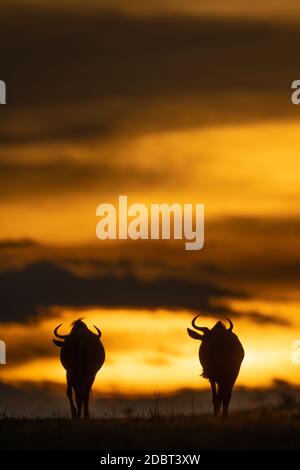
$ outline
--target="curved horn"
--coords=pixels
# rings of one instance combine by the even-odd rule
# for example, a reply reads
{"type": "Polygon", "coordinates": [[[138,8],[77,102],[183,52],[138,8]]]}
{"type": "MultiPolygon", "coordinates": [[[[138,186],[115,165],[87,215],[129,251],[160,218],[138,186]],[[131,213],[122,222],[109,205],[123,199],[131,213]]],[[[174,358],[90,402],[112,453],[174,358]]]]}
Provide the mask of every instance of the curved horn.
{"type": "Polygon", "coordinates": [[[99,328],[94,325],[93,325],[96,330],[98,333],[98,338],[100,338],[102,334],[102,333],[99,328]]]}
{"type": "Polygon", "coordinates": [[[58,329],[63,325],[61,324],[57,326],[54,330],[54,335],[58,338],[62,339],[66,339],[68,335],[62,335],[58,334],[57,330],[58,332],[58,329]]]}
{"type": "Polygon", "coordinates": [[[198,330],[204,333],[206,333],[210,330],[206,327],[201,327],[197,326],[195,322],[196,320],[200,315],[199,313],[192,321],[192,325],[194,329],[198,330]]]}
{"type": "Polygon", "coordinates": [[[228,321],[230,326],[229,326],[228,330],[231,331],[232,331],[233,327],[233,324],[231,320],[227,317],[225,317],[227,321],[228,321]]]}

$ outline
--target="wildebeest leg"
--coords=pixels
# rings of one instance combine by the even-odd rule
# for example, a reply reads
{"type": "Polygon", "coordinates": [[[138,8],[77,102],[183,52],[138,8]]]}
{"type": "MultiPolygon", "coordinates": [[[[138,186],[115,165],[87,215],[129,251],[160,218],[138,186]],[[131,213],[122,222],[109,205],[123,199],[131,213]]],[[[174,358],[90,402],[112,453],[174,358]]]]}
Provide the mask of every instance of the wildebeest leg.
{"type": "Polygon", "coordinates": [[[230,386],[223,386],[222,389],[221,398],[222,396],[223,412],[223,417],[227,417],[228,416],[228,412],[229,404],[231,399],[232,393],[232,387],[230,386]]]}
{"type": "Polygon", "coordinates": [[[89,406],[90,390],[86,388],[83,399],[84,403],[84,418],[89,419],[89,406]]]}
{"type": "Polygon", "coordinates": [[[218,416],[220,409],[221,402],[219,392],[217,389],[216,383],[214,380],[210,380],[211,387],[212,393],[212,398],[214,410],[214,416],[218,416]]]}
{"type": "Polygon", "coordinates": [[[80,418],[81,418],[82,402],[82,393],[80,389],[80,387],[76,387],[75,390],[75,395],[77,406],[77,417],[80,418]]]}
{"type": "Polygon", "coordinates": [[[71,409],[72,418],[78,417],[77,416],[77,411],[73,401],[73,396],[71,383],[69,375],[67,373],[67,391],[66,393],[70,403],[71,409]]]}

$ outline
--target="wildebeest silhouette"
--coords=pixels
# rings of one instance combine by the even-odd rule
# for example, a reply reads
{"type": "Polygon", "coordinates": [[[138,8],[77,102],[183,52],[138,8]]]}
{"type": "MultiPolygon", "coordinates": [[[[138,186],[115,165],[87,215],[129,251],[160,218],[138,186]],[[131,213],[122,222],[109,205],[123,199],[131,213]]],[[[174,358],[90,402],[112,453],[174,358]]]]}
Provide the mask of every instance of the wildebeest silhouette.
{"type": "Polygon", "coordinates": [[[60,359],[63,366],[66,370],[67,390],[67,394],[71,407],[72,418],[76,417],[81,418],[82,405],[84,405],[84,417],[89,419],[89,404],[90,392],[97,373],[103,365],[105,358],[105,350],[100,340],[101,332],[95,325],[94,327],[98,333],[97,335],[88,329],[82,319],[78,319],[72,323],[72,328],[69,335],[61,335],[57,333],[61,325],[57,326],[54,331],[56,337],[65,340],[63,341],[53,340],[54,344],[61,348],[60,353],[60,359]],[[77,408],[75,406],[73,400],[73,392],[74,390],[77,408]]]}
{"type": "Polygon", "coordinates": [[[203,368],[203,372],[202,376],[210,381],[212,393],[212,398],[215,417],[220,414],[222,404],[223,408],[223,416],[227,416],[233,388],[239,373],[241,364],[244,357],[244,349],[236,334],[233,333],[233,324],[231,320],[227,318],[230,326],[227,330],[225,326],[221,321],[217,322],[212,329],[205,327],[200,327],[196,325],[196,319],[201,315],[197,315],[192,321],[193,328],[203,333],[201,334],[188,328],[187,331],[190,337],[201,341],[199,352],[199,359],[203,368]]]}

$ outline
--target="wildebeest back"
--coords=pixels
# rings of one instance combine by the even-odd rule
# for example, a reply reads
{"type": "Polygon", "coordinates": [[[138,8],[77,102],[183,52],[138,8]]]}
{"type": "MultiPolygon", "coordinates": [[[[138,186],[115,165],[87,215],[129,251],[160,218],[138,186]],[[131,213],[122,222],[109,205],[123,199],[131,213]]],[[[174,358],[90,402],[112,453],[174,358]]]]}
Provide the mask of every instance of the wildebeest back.
{"type": "Polygon", "coordinates": [[[200,347],[199,353],[199,357],[203,370],[203,376],[206,378],[212,378],[215,380],[220,380],[232,377],[232,380],[235,380],[239,372],[244,355],[244,350],[237,336],[233,333],[226,330],[222,331],[222,330],[212,337],[204,339],[200,347]]]}
{"type": "Polygon", "coordinates": [[[97,335],[96,335],[89,331],[78,331],[67,337],[65,341],[64,346],[61,350],[61,360],[63,367],[71,373],[76,372],[77,374],[84,375],[87,373],[95,373],[100,369],[104,362],[105,358],[105,354],[103,346],[97,335]]]}

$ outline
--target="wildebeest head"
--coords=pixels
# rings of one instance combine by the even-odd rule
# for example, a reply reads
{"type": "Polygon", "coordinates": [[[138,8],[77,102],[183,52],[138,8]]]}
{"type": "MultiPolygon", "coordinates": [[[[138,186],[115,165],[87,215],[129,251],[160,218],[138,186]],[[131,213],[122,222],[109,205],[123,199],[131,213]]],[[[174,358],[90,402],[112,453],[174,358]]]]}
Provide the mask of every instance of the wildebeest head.
{"type": "MultiPolygon", "coordinates": [[[[72,323],[72,327],[71,331],[69,335],[62,335],[58,333],[58,329],[63,325],[61,324],[59,325],[55,328],[54,333],[57,338],[64,340],[68,339],[67,338],[75,333],[82,331],[82,332],[86,332],[90,331],[87,326],[82,320],[83,319],[78,319],[72,323]]],[[[59,341],[55,339],[54,338],[53,342],[56,346],[61,347],[63,346],[64,342],[65,341],[59,341]]],[[[94,327],[96,330],[98,334],[98,338],[100,338],[102,334],[100,330],[94,324],[94,327]]]]}
{"type": "Polygon", "coordinates": [[[230,333],[233,329],[233,325],[232,321],[228,318],[226,316],[226,318],[229,323],[229,328],[226,328],[224,324],[220,321],[219,321],[215,324],[213,328],[210,329],[206,327],[201,327],[197,325],[196,324],[196,320],[200,315],[199,313],[192,321],[192,325],[194,329],[201,332],[203,334],[200,334],[197,332],[187,327],[187,331],[190,337],[197,340],[201,340],[208,339],[212,334],[225,333],[226,331],[230,331],[230,333]]]}

